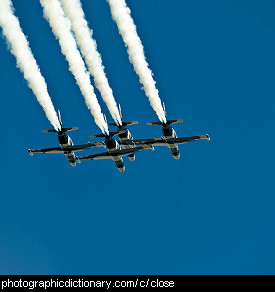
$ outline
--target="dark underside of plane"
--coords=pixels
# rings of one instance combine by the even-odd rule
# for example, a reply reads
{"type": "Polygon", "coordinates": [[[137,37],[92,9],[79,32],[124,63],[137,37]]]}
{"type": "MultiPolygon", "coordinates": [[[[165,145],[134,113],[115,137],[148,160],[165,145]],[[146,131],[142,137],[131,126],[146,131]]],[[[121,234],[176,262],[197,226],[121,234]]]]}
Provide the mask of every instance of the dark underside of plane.
{"type": "MultiPolygon", "coordinates": [[[[125,168],[122,156],[127,156],[131,161],[135,161],[135,153],[149,149],[154,150],[153,146],[163,146],[168,147],[173,157],[177,160],[180,158],[179,148],[178,145],[201,140],[211,140],[208,134],[196,136],[184,137],[178,137],[174,129],[171,125],[175,123],[182,122],[182,120],[167,120],[164,122],[160,122],[160,121],[148,123],[148,125],[161,125],[163,136],[160,138],[133,139],[133,136],[127,128],[127,125],[137,124],[139,122],[122,122],[122,124],[116,123],[106,123],[110,126],[117,126],[117,131],[90,136],[90,138],[105,138],[105,142],[88,142],[87,144],[75,145],[70,137],[66,132],[78,129],[77,127],[67,128],[63,128],[62,125],[60,112],[58,112],[61,129],[57,131],[54,129],[41,131],[45,133],[57,133],[58,141],[60,146],[56,147],[39,149],[28,149],[28,151],[31,156],[35,153],[61,153],[65,155],[69,163],[74,167],[76,167],[76,162],[80,163],[81,161],[90,160],[112,159],[120,172],[124,172],[125,168]],[[100,153],[78,157],[77,158],[74,152],[95,148],[98,147],[103,147],[107,148],[107,152],[100,153]],[[114,135],[118,135],[119,140],[118,141],[114,139],[114,135]]],[[[120,114],[122,120],[121,109],[119,105],[120,114]]]]}

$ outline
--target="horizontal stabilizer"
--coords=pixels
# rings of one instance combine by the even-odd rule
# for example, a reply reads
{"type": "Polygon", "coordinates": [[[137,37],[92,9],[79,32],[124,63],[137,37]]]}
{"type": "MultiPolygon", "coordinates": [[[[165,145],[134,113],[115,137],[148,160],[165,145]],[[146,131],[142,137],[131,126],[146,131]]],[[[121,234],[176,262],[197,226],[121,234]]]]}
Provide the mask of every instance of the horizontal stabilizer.
{"type": "Polygon", "coordinates": [[[114,136],[120,133],[125,132],[125,130],[121,130],[119,131],[109,132],[109,136],[114,136]]]}
{"type": "Polygon", "coordinates": [[[117,126],[117,124],[115,123],[108,123],[108,126],[117,126]]]}
{"type": "Polygon", "coordinates": [[[50,129],[52,130],[42,130],[43,133],[51,133],[58,132],[54,129],[50,129]]]}
{"type": "Polygon", "coordinates": [[[172,124],[182,122],[184,121],[181,119],[179,120],[167,120],[167,124],[172,124]]]}
{"type": "Polygon", "coordinates": [[[63,128],[61,129],[65,132],[79,129],[78,127],[72,127],[68,128],[63,128]]]}
{"type": "Polygon", "coordinates": [[[128,130],[124,129],[120,129],[120,130],[113,132],[110,133],[110,136],[114,136],[115,135],[124,133],[128,130]]]}
{"type": "Polygon", "coordinates": [[[89,137],[91,138],[96,138],[105,137],[105,135],[103,134],[96,134],[98,135],[93,135],[89,137]]]}
{"type": "Polygon", "coordinates": [[[146,124],[148,125],[162,125],[162,122],[158,121],[160,122],[150,122],[146,124]]]}
{"type": "MultiPolygon", "coordinates": [[[[125,132],[125,130],[121,130],[123,131],[119,131],[109,132],[109,136],[113,136],[123,132],[125,132]]],[[[90,136],[90,138],[97,138],[104,137],[107,135],[103,134],[98,134],[96,135],[90,136]]]]}
{"type": "MultiPolygon", "coordinates": [[[[62,128],[62,131],[65,132],[69,131],[76,130],[79,128],[77,127],[72,127],[68,128],[62,128]]],[[[54,133],[58,132],[54,129],[50,129],[52,130],[42,130],[43,133],[54,133]]]]}
{"type": "Polygon", "coordinates": [[[123,126],[131,125],[138,124],[138,121],[134,121],[130,122],[122,122],[123,126]]]}
{"type": "MultiPolygon", "coordinates": [[[[178,120],[167,120],[166,124],[170,124],[168,125],[180,122],[184,122],[183,121],[182,119],[178,120]]],[[[160,122],[150,122],[146,124],[148,125],[162,125],[166,123],[163,123],[159,121],[160,122]]]]}
{"type": "MultiPolygon", "coordinates": [[[[122,125],[125,126],[129,125],[138,124],[138,121],[133,121],[131,122],[122,122],[122,125]]],[[[108,126],[117,126],[117,124],[115,123],[108,123],[108,126]]]]}

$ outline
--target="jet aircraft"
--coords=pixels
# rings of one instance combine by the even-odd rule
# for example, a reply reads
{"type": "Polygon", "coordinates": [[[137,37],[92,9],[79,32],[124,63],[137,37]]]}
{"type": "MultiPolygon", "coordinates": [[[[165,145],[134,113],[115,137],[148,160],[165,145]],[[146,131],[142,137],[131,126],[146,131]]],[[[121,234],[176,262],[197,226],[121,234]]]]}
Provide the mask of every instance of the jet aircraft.
{"type": "Polygon", "coordinates": [[[79,157],[77,157],[78,162],[80,163],[80,161],[85,160],[93,160],[108,159],[112,159],[120,172],[124,172],[125,171],[125,167],[123,161],[122,156],[134,154],[136,152],[142,151],[151,148],[153,151],[153,147],[150,145],[143,145],[139,147],[130,148],[126,149],[121,149],[121,147],[119,143],[112,137],[120,132],[118,131],[114,132],[110,132],[109,134],[100,134],[92,136],[89,137],[92,138],[105,137],[105,145],[108,151],[103,153],[96,154],[79,157]]]}
{"type": "MultiPolygon", "coordinates": [[[[208,134],[204,135],[188,137],[182,137],[178,138],[176,133],[171,124],[172,124],[184,121],[182,120],[166,120],[166,122],[159,122],[161,121],[147,123],[147,125],[162,125],[163,138],[141,139],[134,139],[131,141],[123,141],[120,143],[127,144],[133,144],[137,146],[141,145],[164,146],[168,147],[171,153],[176,160],[180,159],[179,147],[178,149],[178,144],[182,144],[199,140],[205,139],[210,140],[210,138],[208,134]]],[[[164,103],[163,104],[165,114],[165,118],[167,116],[164,103]]]]}
{"type": "MultiPolygon", "coordinates": [[[[122,124],[117,123],[108,123],[108,126],[117,126],[118,135],[120,144],[121,144],[122,148],[126,149],[130,149],[136,146],[134,144],[132,141],[133,141],[133,137],[130,132],[126,127],[128,125],[138,124],[138,122],[137,121],[129,122],[123,122],[121,108],[120,104],[119,106],[119,112],[122,122],[122,124]]],[[[135,159],[135,154],[129,154],[128,157],[133,163],[135,159]]]]}
{"type": "Polygon", "coordinates": [[[66,157],[70,164],[74,167],[76,167],[76,157],[74,152],[86,149],[90,149],[96,147],[105,147],[105,146],[104,142],[100,142],[92,143],[88,142],[88,144],[78,145],[74,145],[72,139],[66,133],[66,132],[79,129],[77,128],[79,127],[63,128],[62,125],[60,111],[58,111],[58,115],[61,127],[61,130],[57,131],[54,129],[41,131],[44,133],[57,133],[60,146],[60,147],[47,148],[41,149],[28,149],[28,151],[31,156],[35,153],[61,153],[65,154],[66,157]]]}

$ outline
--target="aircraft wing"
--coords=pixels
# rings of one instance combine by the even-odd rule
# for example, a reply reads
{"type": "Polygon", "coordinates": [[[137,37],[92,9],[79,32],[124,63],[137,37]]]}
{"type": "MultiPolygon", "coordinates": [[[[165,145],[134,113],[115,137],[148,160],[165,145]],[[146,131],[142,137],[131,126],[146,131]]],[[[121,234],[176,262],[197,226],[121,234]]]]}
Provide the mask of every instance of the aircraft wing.
{"type": "Polygon", "coordinates": [[[107,159],[111,159],[112,157],[109,152],[103,152],[105,153],[94,154],[85,156],[77,157],[78,162],[79,161],[88,160],[92,160],[107,159]]]}
{"type": "Polygon", "coordinates": [[[108,159],[112,159],[113,156],[124,156],[148,149],[152,148],[151,147],[150,145],[144,145],[146,146],[141,146],[128,149],[116,150],[111,151],[102,153],[89,155],[80,157],[78,157],[78,160],[82,161],[83,160],[93,160],[108,159]]]}
{"type": "Polygon", "coordinates": [[[168,144],[171,143],[180,144],[189,143],[187,142],[192,142],[200,140],[207,139],[209,142],[210,138],[208,134],[204,135],[196,136],[187,137],[184,137],[168,139],[166,140],[168,144]]]}
{"type": "Polygon", "coordinates": [[[143,146],[135,147],[127,149],[117,150],[111,151],[109,152],[111,156],[124,156],[145,150],[152,148],[151,145],[145,145],[143,146]]]}
{"type": "Polygon", "coordinates": [[[94,143],[88,142],[88,144],[76,145],[69,146],[63,147],[61,148],[65,151],[78,151],[82,150],[89,149],[97,147],[105,147],[105,143],[103,142],[96,142],[94,143]]]}
{"type": "Polygon", "coordinates": [[[52,148],[36,149],[31,150],[30,148],[28,151],[32,156],[32,153],[64,153],[64,152],[61,147],[54,147],[52,148]]]}
{"type": "Polygon", "coordinates": [[[119,143],[122,145],[133,145],[133,143],[137,145],[152,145],[159,141],[163,141],[162,140],[161,138],[153,138],[149,139],[138,139],[130,140],[120,141],[119,143]]]}
{"type": "Polygon", "coordinates": [[[28,151],[31,155],[34,153],[63,153],[67,151],[78,151],[86,149],[88,149],[96,147],[105,147],[105,143],[104,142],[100,142],[92,143],[89,142],[88,144],[76,145],[69,146],[63,147],[58,147],[39,149],[32,149],[34,150],[29,149],[28,151]]]}
{"type": "MultiPolygon", "coordinates": [[[[178,144],[182,144],[199,140],[205,139],[210,140],[210,138],[208,134],[199,136],[184,137],[167,139],[160,138],[142,139],[136,139],[132,141],[137,145],[146,145],[163,146],[167,146],[172,143],[178,144]]],[[[124,142],[120,144],[124,145],[124,143],[124,142]]],[[[125,143],[126,145],[127,143],[127,142],[125,143]]]]}

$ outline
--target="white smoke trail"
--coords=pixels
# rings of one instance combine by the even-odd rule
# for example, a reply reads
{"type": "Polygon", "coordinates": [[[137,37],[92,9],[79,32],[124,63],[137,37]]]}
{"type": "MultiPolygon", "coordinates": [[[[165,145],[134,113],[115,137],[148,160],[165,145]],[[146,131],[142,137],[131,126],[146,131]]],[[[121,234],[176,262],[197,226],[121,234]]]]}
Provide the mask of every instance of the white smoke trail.
{"type": "Polygon", "coordinates": [[[64,9],[65,13],[70,20],[72,25],[72,29],[76,37],[77,42],[80,48],[81,52],[84,57],[90,73],[94,78],[95,84],[100,92],[102,97],[108,108],[113,118],[117,123],[121,125],[122,123],[121,119],[116,102],[114,98],[112,90],[109,85],[107,77],[106,77],[102,63],[101,57],[97,50],[97,45],[95,41],[92,36],[93,32],[89,29],[81,4],[80,0],[61,0],[62,5],[64,9]]]}
{"type": "Polygon", "coordinates": [[[27,40],[20,26],[19,20],[13,13],[14,9],[11,0],[0,0],[0,25],[2,28],[2,33],[6,38],[10,47],[10,51],[16,58],[17,66],[23,74],[28,83],[28,85],[32,90],[38,101],[42,107],[45,112],[47,117],[55,129],[56,130],[61,128],[57,115],[47,90],[47,86],[45,80],[41,74],[40,70],[32,53],[27,40]]]}
{"type": "Polygon", "coordinates": [[[111,9],[111,13],[113,18],[116,22],[120,33],[126,46],[128,47],[127,51],[128,53],[130,62],[132,63],[137,74],[138,74],[140,83],[144,85],[144,90],[149,100],[152,107],[155,111],[160,121],[165,122],[167,121],[165,115],[158,92],[156,88],[152,73],[145,58],[143,46],[139,37],[137,33],[135,24],[130,14],[131,13],[130,9],[126,6],[125,0],[106,0],[109,4],[111,9]]]}
{"type": "Polygon", "coordinates": [[[66,58],[69,64],[69,68],[76,80],[85,99],[87,107],[89,108],[93,116],[94,116],[95,122],[99,127],[103,133],[108,133],[108,127],[103,115],[95,94],[94,89],[90,81],[89,74],[86,70],[84,62],[79,52],[74,38],[71,31],[71,24],[69,20],[65,15],[61,5],[58,0],[40,0],[44,12],[44,16],[48,21],[51,27],[54,34],[58,40],[63,54],[66,58]]]}

